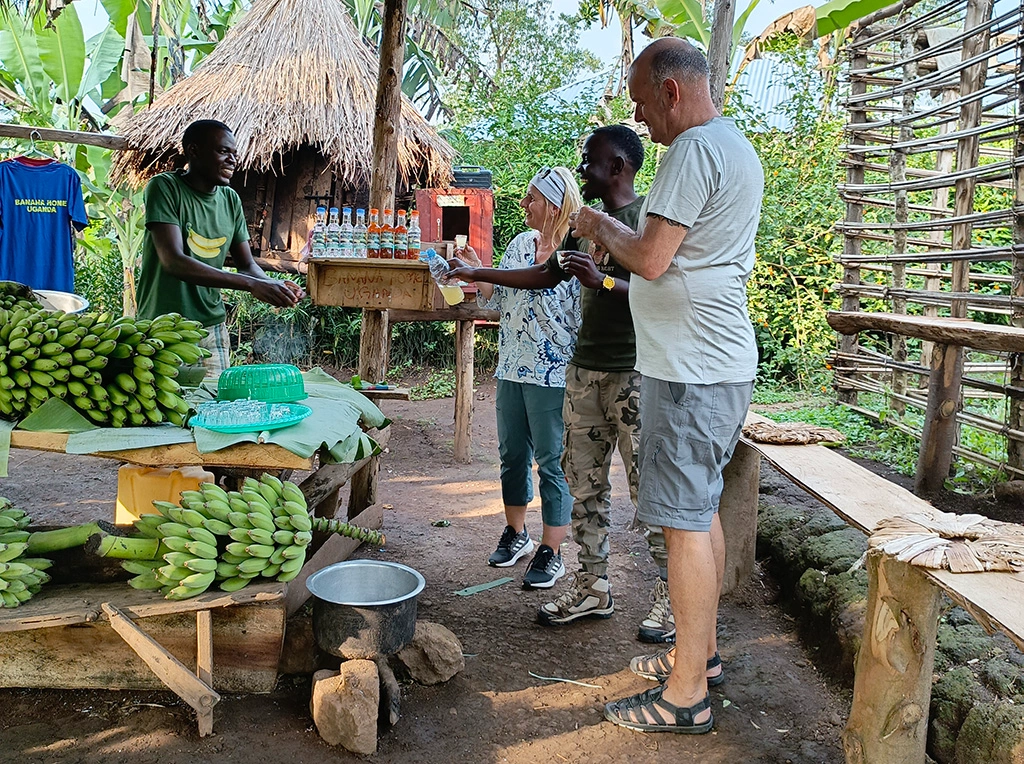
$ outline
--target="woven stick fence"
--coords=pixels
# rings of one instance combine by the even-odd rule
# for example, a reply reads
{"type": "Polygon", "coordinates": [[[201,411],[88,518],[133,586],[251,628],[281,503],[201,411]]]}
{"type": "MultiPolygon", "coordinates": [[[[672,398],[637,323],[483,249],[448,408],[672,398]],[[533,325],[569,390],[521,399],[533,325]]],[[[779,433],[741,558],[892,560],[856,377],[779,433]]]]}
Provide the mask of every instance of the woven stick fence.
{"type": "MultiPolygon", "coordinates": [[[[982,332],[990,323],[1024,329],[1024,95],[1021,72],[1024,55],[1024,3],[960,0],[926,8],[906,0],[858,29],[846,49],[848,69],[846,180],[838,189],[846,205],[845,219],[836,227],[843,235],[842,315],[872,313],[962,319],[968,330],[982,332]]],[[[943,394],[956,396],[954,412],[945,411],[955,430],[943,448],[959,457],[1001,469],[1013,477],[1024,478],[1024,359],[1013,343],[981,352],[967,344],[956,346],[947,368],[943,359],[948,349],[907,328],[905,334],[892,333],[892,322],[872,326],[870,316],[862,316],[859,334],[844,334],[832,363],[841,400],[850,407],[925,440],[918,471],[934,463],[925,460],[929,429],[939,417],[936,369],[945,375],[943,394]]]]}

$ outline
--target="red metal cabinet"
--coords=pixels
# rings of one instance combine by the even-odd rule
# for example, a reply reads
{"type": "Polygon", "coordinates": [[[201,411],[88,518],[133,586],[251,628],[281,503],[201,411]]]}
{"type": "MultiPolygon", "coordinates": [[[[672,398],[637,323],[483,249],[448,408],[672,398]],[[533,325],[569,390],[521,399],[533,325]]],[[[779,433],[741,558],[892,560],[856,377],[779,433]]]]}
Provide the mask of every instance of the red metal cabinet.
{"type": "Polygon", "coordinates": [[[420,214],[421,237],[424,242],[451,242],[457,234],[467,235],[469,245],[474,248],[485,266],[490,266],[493,261],[493,193],[491,189],[468,188],[453,188],[444,189],[419,189],[415,191],[416,207],[420,214]]]}

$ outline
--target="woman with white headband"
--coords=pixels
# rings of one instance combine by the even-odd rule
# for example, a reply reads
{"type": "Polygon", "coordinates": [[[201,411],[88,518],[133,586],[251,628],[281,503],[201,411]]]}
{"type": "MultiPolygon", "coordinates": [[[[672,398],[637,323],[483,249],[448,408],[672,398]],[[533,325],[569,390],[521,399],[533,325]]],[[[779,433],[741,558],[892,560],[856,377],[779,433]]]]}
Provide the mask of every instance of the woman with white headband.
{"type": "MultiPolygon", "coordinates": [[[[573,355],[580,318],[580,282],[575,278],[548,289],[514,288],[487,284],[488,274],[471,246],[455,253],[472,267],[455,260],[451,266],[463,266],[452,276],[478,282],[480,306],[500,311],[496,406],[502,489],[506,526],[488,564],[507,568],[535,549],[525,524],[527,506],[533,497],[532,463],[535,458],[539,471],[543,532],[541,543],[524,577],[523,588],[550,588],[566,572],[558,549],[566,536],[573,502],[560,463],[564,431],[562,415],[566,365],[573,355]]],[[[569,219],[583,204],[572,173],[564,167],[543,168],[532,180],[521,204],[529,230],[513,238],[500,262],[499,271],[525,269],[545,262],[560,246],[569,229],[569,219]]]]}

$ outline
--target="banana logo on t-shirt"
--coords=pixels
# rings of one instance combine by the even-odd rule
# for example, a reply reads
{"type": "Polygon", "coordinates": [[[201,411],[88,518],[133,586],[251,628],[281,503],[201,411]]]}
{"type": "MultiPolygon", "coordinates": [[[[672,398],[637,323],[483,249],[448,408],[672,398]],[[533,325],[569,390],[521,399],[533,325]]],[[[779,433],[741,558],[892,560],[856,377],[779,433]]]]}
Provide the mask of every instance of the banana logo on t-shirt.
{"type": "Polygon", "coordinates": [[[204,259],[213,259],[218,257],[221,253],[221,247],[227,242],[227,237],[221,237],[214,239],[207,238],[197,233],[189,227],[187,241],[188,247],[191,252],[198,257],[204,259]]]}

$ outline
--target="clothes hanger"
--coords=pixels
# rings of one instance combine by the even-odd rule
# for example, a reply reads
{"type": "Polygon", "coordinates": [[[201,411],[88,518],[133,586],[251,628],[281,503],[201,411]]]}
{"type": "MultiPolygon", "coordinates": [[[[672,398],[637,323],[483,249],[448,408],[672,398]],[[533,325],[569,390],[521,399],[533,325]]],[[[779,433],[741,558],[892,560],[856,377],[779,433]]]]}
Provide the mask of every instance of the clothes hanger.
{"type": "Polygon", "coordinates": [[[42,138],[38,130],[32,130],[30,133],[30,147],[22,156],[22,158],[26,158],[47,159],[51,160],[54,158],[44,152],[36,146],[36,140],[42,138]]]}

